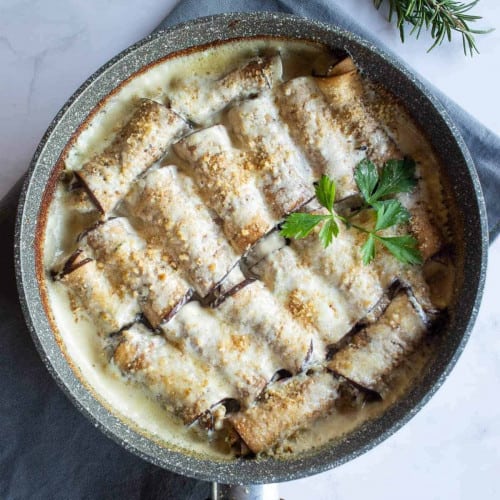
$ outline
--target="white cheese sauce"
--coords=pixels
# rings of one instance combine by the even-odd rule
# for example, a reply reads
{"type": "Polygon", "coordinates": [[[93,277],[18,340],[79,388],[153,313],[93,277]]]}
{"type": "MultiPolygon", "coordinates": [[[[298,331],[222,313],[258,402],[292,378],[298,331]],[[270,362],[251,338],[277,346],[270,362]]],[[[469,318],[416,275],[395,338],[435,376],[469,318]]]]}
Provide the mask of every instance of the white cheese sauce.
{"type": "MultiPolygon", "coordinates": [[[[215,440],[210,441],[184,425],[144,391],[140,386],[128,383],[108,361],[92,322],[82,316],[73,314],[65,287],[50,278],[49,273],[53,266],[77,247],[76,236],[99,216],[85,200],[75,209],[75,194],[68,193],[60,182],[49,208],[43,247],[43,264],[46,271],[45,285],[51,314],[57,327],[56,335],[60,338],[62,347],[77,375],[107,408],[141,433],[166,446],[209,455],[214,458],[232,459],[231,452],[215,440]]],[[[116,133],[126,122],[139,98],[149,98],[167,105],[183,81],[203,82],[205,78],[213,82],[256,55],[280,53],[283,63],[283,81],[301,75],[310,75],[312,70],[321,71],[327,68],[332,59],[330,52],[323,46],[294,41],[265,39],[232,42],[198,52],[172,58],[153,66],[130,80],[110,97],[79,134],[64,160],[67,170],[78,170],[87,160],[110,144],[116,133]]],[[[412,368],[401,370],[399,388],[382,402],[369,404],[356,412],[341,413],[337,411],[320,419],[312,428],[298,433],[278,446],[277,453],[299,452],[324,444],[348,432],[369,418],[379,415],[403,393],[424,365],[428,357],[419,353],[417,362],[405,364],[412,368]]],[[[432,156],[432,166],[435,160],[428,144],[416,146],[414,142],[401,141],[403,152],[432,156]]],[[[264,241],[256,254],[265,254],[283,243],[276,232],[268,241],[264,241]]],[[[221,116],[216,113],[204,122],[204,126],[221,122],[221,116]]],[[[182,166],[177,157],[167,152],[167,158],[182,166]]],[[[432,196],[437,190],[434,186],[427,195],[432,196]]],[[[411,139],[415,141],[416,136],[412,128],[411,139]]],[[[190,307],[192,315],[197,308],[190,307]]]]}

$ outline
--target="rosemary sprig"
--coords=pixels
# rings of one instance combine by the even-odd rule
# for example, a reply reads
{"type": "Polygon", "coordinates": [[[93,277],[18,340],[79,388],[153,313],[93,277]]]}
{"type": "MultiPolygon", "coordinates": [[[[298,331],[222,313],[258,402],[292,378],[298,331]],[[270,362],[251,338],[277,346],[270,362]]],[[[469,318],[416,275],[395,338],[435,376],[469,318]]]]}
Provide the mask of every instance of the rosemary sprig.
{"type": "MultiPolygon", "coordinates": [[[[479,53],[474,35],[489,33],[492,29],[486,30],[472,29],[468,24],[483,18],[481,16],[469,14],[471,10],[480,0],[475,0],[469,3],[452,0],[388,0],[389,6],[389,21],[392,21],[394,14],[397,18],[397,26],[403,43],[405,39],[405,23],[413,26],[410,32],[418,38],[423,28],[430,30],[430,34],[434,42],[428,50],[428,52],[442,43],[445,38],[451,41],[453,31],[460,33],[462,38],[464,53],[472,56],[474,52],[479,53]]],[[[373,0],[375,6],[378,10],[385,0],[373,0]]]]}

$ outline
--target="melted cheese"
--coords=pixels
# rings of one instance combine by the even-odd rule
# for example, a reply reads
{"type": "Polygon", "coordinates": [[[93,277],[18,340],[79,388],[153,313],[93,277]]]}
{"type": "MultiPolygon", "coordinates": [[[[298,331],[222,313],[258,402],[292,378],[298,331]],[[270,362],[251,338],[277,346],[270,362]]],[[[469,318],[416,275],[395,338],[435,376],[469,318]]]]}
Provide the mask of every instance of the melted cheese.
{"type": "Polygon", "coordinates": [[[280,369],[285,369],[296,374],[306,363],[321,357],[321,350],[315,351],[310,355],[313,344],[313,333],[304,328],[294,320],[290,313],[283,309],[269,290],[260,282],[253,282],[243,288],[223,302],[219,307],[219,311],[233,327],[258,336],[261,342],[266,342],[279,356],[281,360],[280,369]]]}
{"type": "Polygon", "coordinates": [[[281,115],[288,125],[296,143],[301,146],[312,165],[314,170],[314,180],[318,179],[323,175],[327,175],[335,180],[337,188],[337,199],[345,198],[357,192],[353,176],[354,167],[365,157],[365,152],[358,148],[354,136],[347,131],[341,129],[340,125],[334,118],[325,98],[312,77],[302,77],[291,80],[280,87],[277,99],[281,115]]]}
{"type": "Polygon", "coordinates": [[[290,247],[286,246],[269,255],[250,270],[263,281],[273,294],[298,322],[314,332],[313,339],[315,350],[323,351],[323,358],[326,357],[326,347],[339,341],[351,328],[359,318],[354,312],[347,297],[337,288],[328,285],[321,276],[314,273],[311,269],[302,266],[298,257],[290,247]]]}
{"type": "Polygon", "coordinates": [[[224,233],[237,253],[242,253],[271,229],[278,221],[269,211],[264,198],[257,184],[258,178],[250,171],[244,168],[244,160],[243,153],[232,147],[230,139],[225,128],[221,124],[194,133],[174,145],[174,149],[179,156],[191,164],[193,175],[199,188],[199,192],[208,206],[215,211],[222,220],[224,233]]]}
{"type": "Polygon", "coordinates": [[[107,335],[112,333],[133,322],[140,311],[138,303],[131,291],[115,289],[100,268],[100,264],[83,253],[78,257],[82,259],[82,264],[61,278],[61,283],[68,287],[71,299],[70,303],[72,311],[79,317],[83,314],[89,314],[95,323],[98,334],[107,335]]]}
{"type": "Polygon", "coordinates": [[[276,82],[280,80],[282,75],[282,65],[280,56],[272,57],[258,57],[229,73],[221,79],[200,78],[195,77],[176,80],[173,85],[174,91],[169,99],[172,107],[196,123],[202,123],[221,110],[233,101],[244,99],[260,92],[265,89],[272,88],[276,82]]]}
{"type": "Polygon", "coordinates": [[[336,353],[328,365],[331,370],[364,387],[383,393],[382,377],[388,374],[408,352],[414,349],[426,331],[426,327],[410,302],[406,294],[402,293],[393,300],[379,320],[355,335],[352,341],[344,348],[336,353]]]}
{"type": "Polygon", "coordinates": [[[381,283],[378,275],[374,266],[367,266],[363,264],[359,248],[364,242],[364,236],[361,232],[347,230],[344,226],[339,226],[339,235],[333,239],[332,243],[326,250],[322,245],[316,232],[320,231],[316,228],[311,235],[302,240],[294,240],[290,246],[298,253],[300,263],[320,276],[329,285],[343,293],[349,304],[352,317],[363,318],[371,308],[372,309],[382,296],[385,288],[381,283]]]}
{"type": "Polygon", "coordinates": [[[275,214],[280,218],[284,215],[300,207],[314,195],[311,184],[312,175],[310,167],[304,157],[293,143],[284,124],[280,121],[278,110],[271,95],[267,93],[254,99],[245,101],[229,110],[228,117],[229,123],[240,142],[248,151],[252,153],[248,168],[256,169],[261,180],[263,190],[275,214]]]}
{"type": "MultiPolygon", "coordinates": [[[[362,268],[357,250],[360,243],[351,232],[344,231],[329,253],[307,239],[283,250],[276,262],[266,256],[285,242],[275,232],[255,244],[240,267],[234,267],[247,247],[271,228],[284,214],[303,205],[314,193],[312,183],[320,169],[331,169],[339,181],[349,174],[347,164],[327,166],[330,153],[353,163],[358,153],[350,141],[364,139],[351,130],[336,152],[328,141],[343,129],[339,121],[346,111],[327,114],[322,96],[310,96],[312,78],[289,79],[309,74],[316,61],[330,58],[325,48],[291,41],[255,40],[228,44],[164,62],[135,77],[113,95],[80,133],[65,159],[67,169],[77,171],[104,151],[116,151],[139,98],[154,99],[162,113],[169,110],[158,103],[166,103],[204,129],[184,138],[157,163],[158,153],[142,155],[140,137],[136,135],[125,158],[138,164],[132,182],[126,175],[114,184],[118,199],[130,189],[124,203],[110,211],[108,215],[126,214],[130,220],[126,242],[112,255],[113,234],[104,234],[89,250],[103,255],[117,274],[97,272],[94,259],[63,279],[75,278],[72,295],[78,295],[92,321],[84,315],[72,315],[62,283],[45,282],[63,346],[76,369],[104,402],[141,432],[172,445],[227,458],[227,449],[221,454],[212,440],[199,440],[175,418],[189,422],[227,398],[234,398],[258,413],[260,405],[250,404],[276,371],[284,368],[292,373],[325,361],[325,345],[347,327],[351,318],[361,318],[379,300],[391,278],[383,267],[362,268]],[[157,324],[170,297],[192,285],[201,297],[209,294],[221,304],[213,311],[195,301],[183,306],[171,320],[161,325],[162,335],[154,335],[138,323],[120,334],[120,343],[97,340],[96,330],[114,331],[141,308],[157,324]],[[149,248],[162,248],[173,279],[163,289],[156,269],[161,255],[157,254],[133,280],[133,271],[118,265],[140,250],[145,239],[149,248]],[[108,288],[126,280],[128,290],[140,290],[137,296],[115,302],[108,288]],[[311,325],[296,320],[308,301],[316,301],[311,325]],[[267,287],[261,282],[248,283],[248,268],[258,262],[267,287]],[[243,231],[256,214],[259,225],[254,238],[242,240],[243,231]],[[335,328],[328,332],[334,304],[339,314],[335,328]],[[112,310],[116,325],[106,325],[105,306],[112,310]],[[286,98],[291,112],[296,109],[296,122],[287,116],[286,98]],[[312,141],[316,133],[318,153],[314,155],[312,141]],[[281,55],[253,59],[264,52],[281,55]],[[114,350],[112,365],[105,356],[114,350]],[[152,170],[135,179],[146,167],[152,170]],[[318,123],[312,119],[312,113],[318,113],[318,123]],[[300,113],[301,101],[308,111],[300,113]],[[211,179],[216,170],[221,178],[211,179]]],[[[374,416],[395,400],[396,390],[383,403],[358,411],[354,419],[332,412],[330,426],[324,422],[337,396],[336,380],[330,375],[311,376],[301,373],[292,378],[305,381],[295,400],[284,397],[290,418],[269,406],[267,413],[275,418],[267,434],[283,440],[278,449],[302,450],[337,437],[370,416],[374,416]],[[302,427],[305,421],[309,427],[293,436],[304,436],[310,441],[299,443],[285,436],[302,427]]],[[[60,185],[51,204],[44,250],[45,267],[50,270],[56,261],[74,250],[74,237],[99,217],[77,192],[65,192],[60,185]]],[[[373,129],[375,142],[393,137],[380,127],[373,129]]],[[[151,133],[158,139],[167,120],[155,124],[151,133]]],[[[114,207],[113,188],[103,197],[114,207]]],[[[266,393],[279,392],[277,384],[270,384],[266,393]]],[[[366,112],[365,105],[353,109],[366,112]]]]}
{"type": "Polygon", "coordinates": [[[280,361],[267,344],[262,342],[253,332],[236,323],[228,323],[219,311],[202,307],[198,302],[190,302],[172,320],[161,328],[167,339],[179,347],[183,352],[200,357],[208,364],[220,370],[227,379],[226,386],[226,397],[238,399],[244,406],[249,406],[255,399],[280,367],[280,361]]]}
{"type": "Polygon", "coordinates": [[[130,119],[111,144],[101,153],[95,156],[85,164],[77,172],[78,177],[82,180],[101,212],[110,212],[120,199],[126,194],[136,177],[144,171],[162,156],[174,138],[186,127],[186,123],[180,116],[164,106],[152,100],[143,99],[130,119]]]}
{"type": "Polygon", "coordinates": [[[153,394],[164,402],[187,423],[190,423],[226,396],[227,385],[218,372],[207,363],[199,360],[177,349],[160,336],[152,334],[148,329],[138,323],[122,333],[119,338],[119,343],[113,355],[113,361],[123,373],[143,383],[153,394]]]}
{"type": "Polygon", "coordinates": [[[87,234],[82,242],[91,248],[99,267],[117,292],[126,290],[131,292],[137,301],[138,305],[145,314],[151,324],[155,327],[165,318],[169,316],[190,294],[190,288],[186,281],[170,266],[169,261],[162,248],[149,245],[139,236],[125,218],[116,218],[98,226],[87,234]]]}
{"type": "Polygon", "coordinates": [[[206,207],[195,191],[191,179],[177,170],[176,166],[167,166],[151,172],[144,178],[139,180],[126,200],[126,211],[132,217],[139,220],[140,231],[156,245],[164,248],[179,269],[182,269],[191,285],[203,296],[207,295],[227,274],[237,261],[237,255],[232,251],[219,226],[215,223],[206,207]]]}

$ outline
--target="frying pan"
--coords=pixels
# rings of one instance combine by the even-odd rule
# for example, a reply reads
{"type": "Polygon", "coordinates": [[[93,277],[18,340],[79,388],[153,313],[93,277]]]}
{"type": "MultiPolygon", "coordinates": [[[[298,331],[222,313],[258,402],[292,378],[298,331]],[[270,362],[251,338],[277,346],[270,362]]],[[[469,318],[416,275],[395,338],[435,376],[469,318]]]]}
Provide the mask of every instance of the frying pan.
{"type": "MultiPolygon", "coordinates": [[[[101,68],[85,82],[67,102],[50,125],[35,153],[21,194],[16,222],[15,247],[15,262],[19,294],[26,321],[38,350],[49,371],[74,404],[102,431],[121,445],[146,460],[177,473],[204,480],[227,484],[252,485],[290,480],[318,473],[348,461],[380,443],[403,425],[422,408],[446,378],[464,348],[477,314],[485,277],[488,241],[485,206],[477,174],[463,140],[441,105],[401,63],[364,40],[339,28],[294,16],[274,13],[253,13],[249,14],[226,14],[198,19],[149,36],[121,53],[101,68]],[[341,49],[350,53],[371,80],[382,84],[405,102],[414,119],[425,131],[443,164],[445,178],[455,204],[454,214],[458,240],[456,256],[458,276],[453,303],[439,333],[436,352],[418,383],[380,417],[367,422],[344,438],[309,452],[281,459],[219,461],[209,457],[163,446],[135,431],[103,405],[75,372],[59,345],[45,310],[36,269],[37,249],[42,239],[40,223],[45,213],[44,194],[55,182],[58,161],[68,142],[96,105],[119,85],[136,72],[176,52],[239,38],[269,36],[320,42],[335,50],[341,49]]],[[[262,491],[250,487],[231,491],[235,498],[257,498],[262,491]]]]}

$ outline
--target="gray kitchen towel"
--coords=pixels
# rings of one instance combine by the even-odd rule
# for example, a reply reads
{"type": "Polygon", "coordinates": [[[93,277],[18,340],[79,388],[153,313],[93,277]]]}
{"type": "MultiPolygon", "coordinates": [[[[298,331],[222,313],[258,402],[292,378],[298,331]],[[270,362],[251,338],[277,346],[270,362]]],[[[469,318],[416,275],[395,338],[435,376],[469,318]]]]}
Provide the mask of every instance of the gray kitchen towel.
{"type": "MultiPolygon", "coordinates": [[[[13,266],[12,246],[15,209],[20,183],[0,203],[0,230],[5,243],[0,246],[0,258],[4,268],[0,290],[0,441],[0,498],[5,499],[187,499],[200,500],[209,497],[209,485],[165,471],[143,461],[121,448],[94,428],[72,405],[58,388],[39,358],[24,323],[17,297],[13,266]]],[[[263,10],[293,13],[335,24],[369,38],[369,34],[336,6],[330,6],[327,0],[237,0],[215,1],[186,0],[181,2],[161,24],[159,29],[200,16],[232,11],[250,11],[263,10]]],[[[443,96],[438,94],[461,130],[476,163],[486,197],[492,238],[498,233],[500,216],[500,175],[497,160],[500,156],[500,139],[443,96]]]]}

